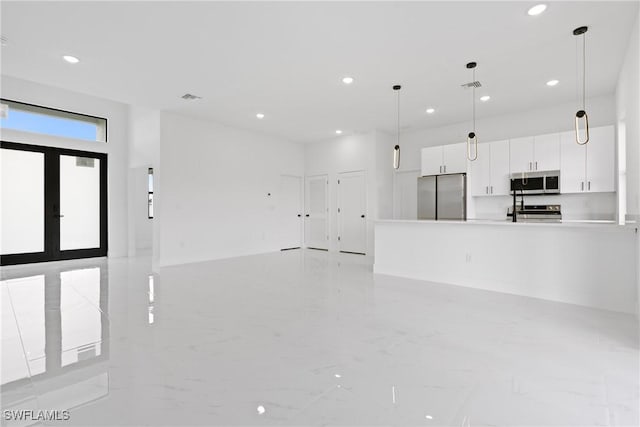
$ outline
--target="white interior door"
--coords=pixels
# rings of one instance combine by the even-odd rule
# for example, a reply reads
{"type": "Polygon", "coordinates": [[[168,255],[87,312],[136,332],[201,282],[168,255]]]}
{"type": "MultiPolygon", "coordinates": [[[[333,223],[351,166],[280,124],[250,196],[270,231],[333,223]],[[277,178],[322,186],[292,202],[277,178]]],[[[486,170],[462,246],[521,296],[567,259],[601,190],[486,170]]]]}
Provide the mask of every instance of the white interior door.
{"type": "Polygon", "coordinates": [[[278,217],[280,249],[287,249],[300,248],[302,237],[302,178],[297,176],[282,175],[280,179],[278,197],[278,217]]]}
{"type": "Polygon", "coordinates": [[[319,249],[328,249],[328,223],[327,219],[328,207],[328,180],[327,175],[321,175],[306,178],[305,203],[305,245],[310,248],[319,249]]]}
{"type": "Polygon", "coordinates": [[[396,172],[394,179],[394,202],[394,219],[411,220],[417,220],[417,180],[420,175],[420,170],[413,170],[409,171],[396,172]]]}
{"type": "Polygon", "coordinates": [[[359,253],[364,254],[366,250],[366,199],[365,178],[363,172],[351,172],[338,174],[338,202],[339,250],[343,252],[359,253]]]}

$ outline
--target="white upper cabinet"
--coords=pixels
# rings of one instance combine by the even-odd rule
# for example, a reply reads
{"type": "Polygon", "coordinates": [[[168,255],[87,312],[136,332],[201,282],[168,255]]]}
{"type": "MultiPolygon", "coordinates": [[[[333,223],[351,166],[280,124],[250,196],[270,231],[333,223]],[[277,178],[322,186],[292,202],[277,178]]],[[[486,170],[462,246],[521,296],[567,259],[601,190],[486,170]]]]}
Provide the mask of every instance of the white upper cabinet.
{"type": "Polygon", "coordinates": [[[560,189],[561,193],[574,193],[584,191],[584,185],[586,170],[586,146],[578,145],[575,141],[575,131],[560,133],[561,143],[561,182],[560,189]]]}
{"type": "Polygon", "coordinates": [[[509,195],[509,140],[478,144],[478,159],[469,164],[472,196],[502,195],[509,195]]]}
{"type": "Polygon", "coordinates": [[[422,148],[421,153],[421,176],[436,175],[442,173],[443,157],[443,146],[436,146],[434,147],[430,147],[422,148]]]}
{"type": "Polygon", "coordinates": [[[490,142],[490,153],[491,173],[490,194],[493,195],[509,195],[510,191],[510,144],[508,140],[490,142]]]}
{"type": "Polygon", "coordinates": [[[587,144],[586,157],[586,181],[587,191],[596,192],[611,192],[615,191],[615,134],[613,126],[607,126],[590,129],[590,139],[587,144]]]}
{"type": "Polygon", "coordinates": [[[510,167],[512,172],[524,172],[533,170],[534,137],[526,137],[522,138],[510,139],[510,167]]]}
{"type": "Polygon", "coordinates": [[[466,143],[460,143],[456,144],[452,144],[443,146],[443,173],[451,174],[456,173],[465,173],[467,170],[467,154],[466,143]]]}
{"type": "Polygon", "coordinates": [[[490,143],[480,143],[478,146],[478,158],[474,161],[469,161],[469,177],[470,185],[469,185],[472,196],[484,196],[489,194],[491,183],[491,168],[490,164],[491,148],[490,143]]]}
{"type": "Polygon", "coordinates": [[[544,171],[549,170],[558,170],[560,167],[560,137],[558,133],[533,137],[515,138],[510,141],[510,163],[512,172],[544,171]]]}
{"type": "Polygon", "coordinates": [[[576,143],[574,131],[561,133],[561,193],[595,192],[615,192],[615,136],[613,126],[590,128],[590,138],[588,144],[580,146],[576,143]]]}
{"type": "Polygon", "coordinates": [[[540,171],[560,170],[560,134],[557,133],[534,136],[534,147],[533,170],[540,171]]]}
{"type": "Polygon", "coordinates": [[[466,172],[466,143],[452,144],[448,145],[422,148],[421,153],[421,176],[444,174],[462,173],[466,172]]]}

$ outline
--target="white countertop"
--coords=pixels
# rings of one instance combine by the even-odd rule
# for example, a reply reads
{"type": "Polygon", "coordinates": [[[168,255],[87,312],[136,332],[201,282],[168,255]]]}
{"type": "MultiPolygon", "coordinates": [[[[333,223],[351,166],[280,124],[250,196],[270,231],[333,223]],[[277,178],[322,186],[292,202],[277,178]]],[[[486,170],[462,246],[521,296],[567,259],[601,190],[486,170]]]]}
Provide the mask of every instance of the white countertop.
{"type": "Polygon", "coordinates": [[[484,219],[470,219],[466,221],[440,220],[398,220],[389,219],[385,220],[377,220],[376,223],[420,224],[477,225],[487,225],[519,227],[576,227],[593,228],[629,230],[635,229],[639,225],[636,223],[629,223],[621,225],[614,221],[610,220],[565,220],[553,222],[531,222],[521,221],[514,223],[510,220],[484,219]]]}

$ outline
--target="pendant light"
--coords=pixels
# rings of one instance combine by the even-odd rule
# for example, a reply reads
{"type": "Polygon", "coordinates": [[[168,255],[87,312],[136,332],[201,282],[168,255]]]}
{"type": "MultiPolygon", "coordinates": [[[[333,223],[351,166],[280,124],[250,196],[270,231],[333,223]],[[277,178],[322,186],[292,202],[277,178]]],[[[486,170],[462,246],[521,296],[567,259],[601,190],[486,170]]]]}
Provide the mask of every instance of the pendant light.
{"type": "Polygon", "coordinates": [[[397,170],[400,165],[400,144],[399,146],[400,138],[400,93],[401,85],[393,85],[393,89],[397,94],[397,143],[394,148],[393,157],[393,168],[397,170]]]}
{"type": "Polygon", "coordinates": [[[468,133],[467,140],[467,159],[470,161],[475,161],[478,155],[477,136],[475,132],[476,120],[476,114],[475,105],[476,101],[475,90],[476,88],[475,69],[478,63],[474,62],[470,62],[466,64],[466,68],[472,70],[472,82],[475,84],[472,84],[472,131],[468,133]],[[473,144],[473,150],[471,149],[473,144]]]}
{"type": "Polygon", "coordinates": [[[582,108],[576,112],[575,121],[576,143],[580,145],[584,145],[588,143],[589,139],[589,129],[588,116],[585,110],[586,88],[586,37],[585,35],[588,30],[588,26],[582,26],[573,30],[573,36],[582,36],[582,108]],[[584,138],[580,139],[580,123],[581,119],[584,119],[584,138]]]}

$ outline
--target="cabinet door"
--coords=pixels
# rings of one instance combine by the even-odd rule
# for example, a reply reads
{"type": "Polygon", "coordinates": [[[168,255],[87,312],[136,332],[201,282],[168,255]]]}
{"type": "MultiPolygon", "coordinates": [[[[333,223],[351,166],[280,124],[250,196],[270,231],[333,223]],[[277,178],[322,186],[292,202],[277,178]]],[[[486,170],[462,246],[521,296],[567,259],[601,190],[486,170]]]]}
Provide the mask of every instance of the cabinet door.
{"type": "Polygon", "coordinates": [[[478,158],[474,161],[469,162],[469,176],[471,195],[474,196],[485,196],[490,194],[491,178],[491,156],[490,152],[491,148],[490,143],[482,143],[478,145],[478,158]]]}
{"type": "Polygon", "coordinates": [[[560,133],[561,163],[561,182],[560,189],[561,193],[579,193],[586,189],[585,181],[586,161],[586,147],[577,144],[575,140],[575,131],[560,133]]]}
{"type": "Polygon", "coordinates": [[[615,191],[615,138],[613,126],[608,126],[590,129],[590,139],[586,146],[586,190],[592,192],[611,192],[615,191]]]}
{"type": "Polygon", "coordinates": [[[443,156],[445,169],[444,173],[450,174],[457,173],[465,173],[467,170],[467,152],[466,143],[460,143],[456,144],[452,144],[443,146],[443,156]]]}
{"type": "Polygon", "coordinates": [[[533,170],[534,137],[526,137],[522,138],[510,139],[510,172],[527,172],[533,170]]]}
{"type": "Polygon", "coordinates": [[[510,178],[509,159],[510,153],[509,140],[505,140],[503,141],[490,142],[490,153],[491,173],[489,193],[492,195],[510,195],[510,178]]]}
{"type": "Polygon", "coordinates": [[[426,147],[421,150],[421,176],[436,175],[441,173],[441,167],[443,164],[443,151],[442,146],[438,146],[434,147],[426,147]]]}
{"type": "Polygon", "coordinates": [[[536,136],[534,137],[534,157],[533,170],[541,171],[560,170],[560,134],[558,133],[536,136]]]}

